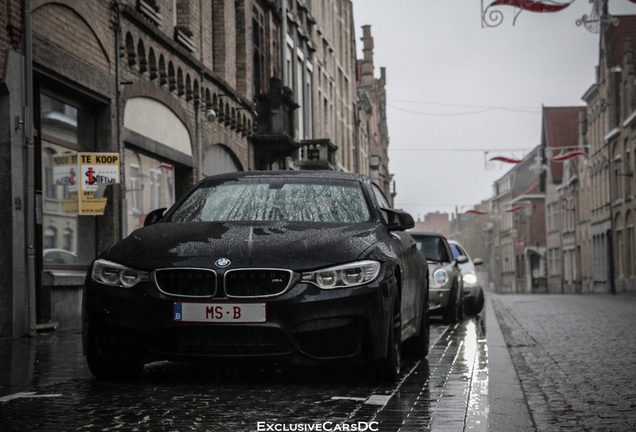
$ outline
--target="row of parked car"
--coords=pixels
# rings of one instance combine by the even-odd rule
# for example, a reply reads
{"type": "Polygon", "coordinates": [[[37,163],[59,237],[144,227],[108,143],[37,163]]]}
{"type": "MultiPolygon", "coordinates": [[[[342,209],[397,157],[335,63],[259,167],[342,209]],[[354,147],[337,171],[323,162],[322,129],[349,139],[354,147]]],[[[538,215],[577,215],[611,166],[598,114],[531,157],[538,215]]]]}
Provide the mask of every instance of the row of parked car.
{"type": "Polygon", "coordinates": [[[105,250],[91,265],[86,278],[83,300],[83,347],[90,370],[98,378],[136,377],[147,363],[159,360],[253,361],[284,362],[300,365],[341,363],[370,365],[375,376],[391,382],[399,378],[403,355],[419,359],[428,355],[430,339],[430,314],[442,313],[449,322],[460,320],[466,311],[476,313],[484,294],[471,288],[475,285],[473,264],[462,247],[434,234],[410,233],[415,223],[408,213],[392,208],[382,191],[366,176],[340,172],[256,171],[218,175],[202,180],[169,209],[157,209],[147,215],[143,227],[105,250]]]}
{"type": "Polygon", "coordinates": [[[472,259],[464,247],[456,241],[447,239],[442,235],[437,233],[417,232],[409,232],[415,240],[418,248],[425,256],[428,262],[430,274],[429,278],[430,310],[433,315],[441,315],[446,323],[452,324],[456,323],[468,315],[477,315],[483,309],[484,301],[484,293],[477,277],[475,267],[484,264],[480,258],[472,259]]]}

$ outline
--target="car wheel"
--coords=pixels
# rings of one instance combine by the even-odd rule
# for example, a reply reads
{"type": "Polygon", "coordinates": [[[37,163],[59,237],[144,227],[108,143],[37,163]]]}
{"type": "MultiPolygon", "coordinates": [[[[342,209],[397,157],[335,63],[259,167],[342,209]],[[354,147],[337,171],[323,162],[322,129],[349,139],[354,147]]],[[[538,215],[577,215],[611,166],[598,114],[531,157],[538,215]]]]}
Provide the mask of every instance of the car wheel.
{"type": "Polygon", "coordinates": [[[402,360],[401,355],[401,343],[400,339],[401,331],[401,322],[399,314],[394,311],[391,316],[390,322],[392,323],[388,338],[387,354],[385,358],[380,360],[377,366],[376,376],[383,382],[393,383],[398,380],[401,370],[401,364],[402,360]]]}
{"type": "Polygon", "coordinates": [[[472,309],[472,314],[476,315],[480,313],[482,311],[484,304],[484,295],[483,290],[484,289],[480,288],[476,296],[472,309]]]}
{"type": "Polygon", "coordinates": [[[450,297],[445,311],[443,317],[444,322],[447,324],[456,324],[459,320],[459,312],[458,307],[457,296],[455,291],[451,291],[450,297]]]}
{"type": "Polygon", "coordinates": [[[421,321],[419,334],[412,339],[410,347],[411,349],[410,353],[414,359],[418,360],[424,358],[428,355],[429,351],[430,343],[430,312],[427,310],[422,317],[421,321]]]}
{"type": "Polygon", "coordinates": [[[130,380],[138,377],[143,370],[144,364],[130,361],[114,361],[104,358],[99,352],[94,335],[89,335],[89,341],[86,356],[89,369],[94,376],[100,380],[130,380]]]}
{"type": "Polygon", "coordinates": [[[463,300],[464,296],[463,287],[460,291],[458,304],[458,319],[459,321],[463,320],[465,316],[465,311],[464,302],[463,300]]]}

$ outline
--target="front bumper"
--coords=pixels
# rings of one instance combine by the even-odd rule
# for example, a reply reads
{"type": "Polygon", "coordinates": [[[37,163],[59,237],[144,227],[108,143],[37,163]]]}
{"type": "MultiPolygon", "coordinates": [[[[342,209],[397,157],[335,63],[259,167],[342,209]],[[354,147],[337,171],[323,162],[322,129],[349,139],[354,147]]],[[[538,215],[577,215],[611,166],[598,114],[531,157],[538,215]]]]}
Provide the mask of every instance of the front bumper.
{"type": "Polygon", "coordinates": [[[477,285],[470,285],[464,284],[463,290],[464,296],[465,297],[463,297],[465,301],[474,301],[477,297],[482,289],[480,285],[476,284],[477,285]]]}
{"type": "Polygon", "coordinates": [[[95,343],[101,356],[115,360],[130,360],[138,362],[185,359],[231,357],[286,358],[298,364],[320,361],[367,358],[380,358],[385,357],[389,330],[388,318],[397,290],[389,277],[359,287],[323,290],[310,284],[299,283],[282,295],[268,298],[246,298],[240,301],[235,298],[218,297],[195,300],[166,295],[158,291],[152,282],[143,282],[129,289],[101,285],[89,279],[86,284],[84,299],[83,340],[85,353],[89,343],[95,343]],[[266,303],[266,321],[262,323],[207,323],[179,322],[174,320],[174,302],[194,302],[210,304],[231,303],[266,303]]]}
{"type": "Polygon", "coordinates": [[[451,293],[451,289],[447,288],[429,288],[429,301],[431,314],[435,315],[443,313],[447,306],[448,305],[451,293]]]}

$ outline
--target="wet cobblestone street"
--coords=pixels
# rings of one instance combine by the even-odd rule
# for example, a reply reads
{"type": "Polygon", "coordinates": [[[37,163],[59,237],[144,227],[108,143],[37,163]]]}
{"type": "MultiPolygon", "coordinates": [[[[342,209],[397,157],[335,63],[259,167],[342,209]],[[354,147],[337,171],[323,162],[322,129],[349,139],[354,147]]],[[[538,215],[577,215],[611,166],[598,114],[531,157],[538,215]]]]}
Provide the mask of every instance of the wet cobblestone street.
{"type": "Polygon", "coordinates": [[[532,419],[534,431],[636,431],[636,336],[633,329],[636,325],[636,297],[604,295],[508,295],[490,297],[521,383],[532,419]]]}
{"type": "Polygon", "coordinates": [[[393,385],[378,384],[368,378],[368,370],[351,368],[259,369],[238,364],[205,366],[189,363],[155,363],[147,365],[140,379],[133,382],[99,382],[90,375],[81,352],[81,340],[78,332],[41,333],[34,339],[0,340],[0,414],[2,431],[36,430],[41,431],[198,431],[373,430],[384,432],[432,431],[636,431],[636,337],[632,330],[636,322],[636,297],[601,295],[498,295],[490,293],[484,313],[451,326],[432,320],[432,348],[426,360],[405,363],[400,381],[393,385]]]}
{"type": "MultiPolygon", "coordinates": [[[[12,367],[4,368],[0,393],[0,416],[3,420],[3,431],[23,431],[27,424],[29,429],[43,431],[69,430],[216,431],[220,430],[249,431],[278,427],[321,427],[325,430],[351,430],[355,427],[382,431],[461,430],[465,422],[472,425],[471,430],[487,430],[487,362],[482,320],[473,318],[452,327],[433,321],[431,337],[434,345],[427,360],[405,364],[401,381],[393,385],[378,385],[366,379],[366,371],[338,368],[264,371],[238,365],[222,368],[206,367],[185,363],[155,363],[147,366],[140,380],[128,383],[102,382],[93,379],[83,362],[79,333],[39,334],[40,342],[21,340],[17,349],[13,343],[13,374],[7,373],[12,367]],[[26,354],[36,362],[32,365],[18,358],[26,354]]],[[[3,363],[9,344],[3,340],[3,363]]]]}

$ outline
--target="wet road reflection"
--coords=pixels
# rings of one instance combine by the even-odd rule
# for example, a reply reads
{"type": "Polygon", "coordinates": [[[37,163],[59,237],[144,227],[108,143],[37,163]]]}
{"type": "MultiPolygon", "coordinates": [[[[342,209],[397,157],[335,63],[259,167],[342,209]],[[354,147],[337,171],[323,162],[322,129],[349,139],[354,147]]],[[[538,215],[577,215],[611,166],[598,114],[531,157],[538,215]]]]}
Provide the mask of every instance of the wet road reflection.
{"type": "Polygon", "coordinates": [[[487,396],[488,384],[485,324],[481,317],[474,317],[452,327],[439,326],[438,330],[444,330],[432,348],[427,360],[417,364],[405,378],[388,404],[376,417],[384,431],[453,430],[487,430],[487,396]]]}
{"type": "Polygon", "coordinates": [[[11,362],[4,359],[6,352],[1,342],[4,371],[0,376],[0,416],[3,420],[3,430],[24,430],[25,425],[37,426],[38,430],[57,430],[61,424],[68,430],[221,430],[251,431],[264,430],[300,430],[299,425],[327,430],[350,430],[354,426],[382,431],[459,430],[487,430],[487,354],[483,319],[474,316],[452,327],[433,321],[431,331],[432,346],[428,359],[404,364],[401,382],[390,385],[373,383],[363,368],[255,368],[250,365],[234,363],[204,367],[193,363],[155,363],[147,366],[139,381],[127,383],[95,381],[85,368],[79,335],[51,336],[48,345],[38,340],[35,351],[29,348],[13,349],[11,362]]]}

